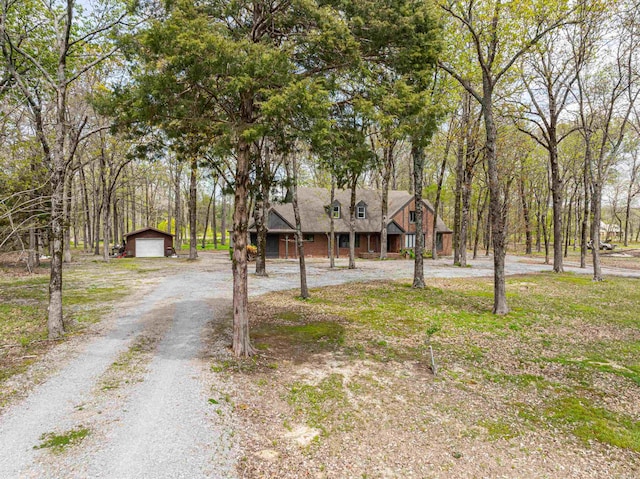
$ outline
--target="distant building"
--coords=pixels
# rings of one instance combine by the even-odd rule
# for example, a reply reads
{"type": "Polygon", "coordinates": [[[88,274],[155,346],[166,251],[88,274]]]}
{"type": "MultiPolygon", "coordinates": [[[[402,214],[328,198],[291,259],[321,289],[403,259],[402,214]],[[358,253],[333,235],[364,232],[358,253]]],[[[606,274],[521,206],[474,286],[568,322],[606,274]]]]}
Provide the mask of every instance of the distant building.
{"type": "Polygon", "coordinates": [[[608,224],[602,221],[600,223],[600,236],[601,240],[611,239],[615,239],[622,240],[622,231],[619,225],[611,223],[612,224],[608,224]]]}
{"type": "MultiPolygon", "coordinates": [[[[314,257],[328,257],[329,247],[330,215],[334,217],[334,228],[336,239],[336,257],[348,256],[349,246],[350,190],[336,190],[334,203],[330,199],[329,189],[298,187],[298,193],[302,231],[305,244],[305,256],[314,257]]],[[[380,253],[382,216],[381,211],[381,192],[374,190],[357,189],[356,194],[355,252],[361,257],[378,257],[380,253]]],[[[416,239],[415,214],[415,201],[413,195],[405,191],[389,191],[388,219],[386,220],[387,236],[387,252],[393,254],[405,249],[414,249],[416,239]]],[[[269,258],[296,258],[295,237],[295,221],[292,203],[273,205],[268,211],[266,220],[268,228],[266,254],[269,258]]],[[[434,207],[427,201],[423,199],[423,233],[425,237],[425,250],[431,250],[433,234],[436,235],[439,255],[450,255],[452,251],[452,232],[438,216],[436,230],[433,230],[434,207]]],[[[256,242],[257,237],[256,226],[252,223],[249,228],[252,244],[256,242]]]]}
{"type": "Polygon", "coordinates": [[[170,256],[173,252],[173,235],[155,228],[147,227],[129,233],[124,235],[125,241],[125,255],[129,257],[159,257],[170,256]]]}

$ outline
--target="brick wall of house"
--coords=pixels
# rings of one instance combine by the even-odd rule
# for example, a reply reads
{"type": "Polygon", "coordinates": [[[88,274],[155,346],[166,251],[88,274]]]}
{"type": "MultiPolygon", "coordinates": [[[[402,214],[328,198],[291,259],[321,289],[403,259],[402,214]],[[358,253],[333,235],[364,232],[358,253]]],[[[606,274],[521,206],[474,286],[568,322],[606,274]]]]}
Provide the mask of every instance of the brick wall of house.
{"type": "MultiPolygon", "coordinates": [[[[313,241],[306,240],[304,243],[305,257],[328,257],[328,236],[323,233],[317,233],[313,235],[313,241]]],[[[297,258],[297,252],[293,233],[289,235],[288,250],[288,256],[287,257],[286,235],[280,233],[279,238],[279,258],[297,258]]],[[[380,252],[380,243],[379,234],[371,234],[370,241],[370,248],[376,252],[380,252]]],[[[367,252],[367,238],[366,234],[360,234],[360,246],[355,248],[356,255],[363,252],[367,252]]],[[[337,252],[340,257],[348,257],[349,253],[349,248],[340,248],[337,252]]],[[[338,243],[336,242],[336,248],[338,243]]]]}
{"type": "MultiPolygon", "coordinates": [[[[413,200],[391,218],[409,234],[416,234],[416,224],[409,221],[410,211],[415,211],[415,200],[413,200]]],[[[425,240],[425,249],[431,249],[433,228],[433,212],[423,205],[423,231],[426,235],[425,240]]],[[[401,247],[404,248],[404,241],[401,247]]]]}

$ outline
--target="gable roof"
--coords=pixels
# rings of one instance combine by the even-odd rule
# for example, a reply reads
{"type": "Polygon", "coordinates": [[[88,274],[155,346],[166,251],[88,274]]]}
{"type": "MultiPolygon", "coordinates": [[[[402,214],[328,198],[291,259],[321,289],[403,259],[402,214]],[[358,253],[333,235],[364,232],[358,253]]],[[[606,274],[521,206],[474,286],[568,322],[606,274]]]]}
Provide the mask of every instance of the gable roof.
{"type": "Polygon", "coordinates": [[[145,227],[123,235],[125,238],[129,236],[135,235],[146,231],[153,231],[167,236],[171,236],[173,237],[174,235],[165,231],[160,230],[156,228],[150,227],[145,227]]]}
{"type": "MultiPolygon", "coordinates": [[[[298,201],[300,208],[301,224],[305,233],[327,233],[330,229],[330,218],[326,209],[331,203],[329,190],[324,188],[298,187],[298,201]]],[[[367,206],[365,219],[356,219],[356,232],[368,233],[379,232],[382,220],[381,211],[382,194],[379,190],[356,189],[356,204],[364,202],[367,206]]],[[[341,204],[341,217],[334,220],[334,228],[336,233],[349,233],[349,210],[351,190],[336,190],[334,199],[341,204]]],[[[387,225],[392,222],[391,218],[414,199],[412,195],[406,191],[389,190],[388,205],[387,225]]],[[[273,205],[269,211],[274,213],[291,226],[295,225],[295,219],[291,203],[273,205]]],[[[438,231],[446,232],[450,231],[438,216],[437,225],[438,231]]],[[[268,229],[274,233],[290,233],[294,231],[294,227],[290,229],[268,229]]],[[[425,199],[424,204],[433,212],[433,206],[425,199]]],[[[255,226],[252,222],[250,229],[255,230],[255,226]]]]}

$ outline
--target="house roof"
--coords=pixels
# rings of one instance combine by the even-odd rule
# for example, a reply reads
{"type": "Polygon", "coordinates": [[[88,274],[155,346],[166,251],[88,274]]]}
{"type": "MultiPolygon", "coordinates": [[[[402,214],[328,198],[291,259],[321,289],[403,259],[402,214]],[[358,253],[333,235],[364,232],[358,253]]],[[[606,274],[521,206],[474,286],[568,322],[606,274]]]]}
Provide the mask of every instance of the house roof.
{"type": "MultiPolygon", "coordinates": [[[[298,187],[298,202],[300,206],[301,225],[304,232],[313,233],[327,233],[330,228],[330,220],[327,208],[330,204],[330,190],[323,188],[298,187]]],[[[381,211],[382,194],[378,190],[356,189],[356,205],[363,201],[367,206],[365,219],[356,219],[356,232],[379,232],[382,220],[381,211]]],[[[269,211],[275,213],[282,219],[276,227],[270,227],[269,231],[275,233],[290,233],[294,231],[295,219],[291,203],[273,205],[269,211]]],[[[349,233],[349,220],[350,190],[336,190],[334,197],[341,207],[341,217],[333,220],[336,233],[349,233]]],[[[413,199],[413,195],[405,191],[389,190],[387,224],[392,223],[392,217],[413,199]]],[[[438,216],[437,225],[437,230],[441,232],[450,232],[442,220],[438,216]]],[[[425,205],[433,212],[433,207],[427,200],[423,200],[425,205]]],[[[256,229],[252,222],[250,229],[256,229]]]]}
{"type": "Polygon", "coordinates": [[[160,230],[156,228],[150,227],[145,227],[123,235],[125,238],[129,236],[135,235],[146,231],[153,231],[163,235],[170,236],[174,237],[174,235],[165,231],[160,230]]]}

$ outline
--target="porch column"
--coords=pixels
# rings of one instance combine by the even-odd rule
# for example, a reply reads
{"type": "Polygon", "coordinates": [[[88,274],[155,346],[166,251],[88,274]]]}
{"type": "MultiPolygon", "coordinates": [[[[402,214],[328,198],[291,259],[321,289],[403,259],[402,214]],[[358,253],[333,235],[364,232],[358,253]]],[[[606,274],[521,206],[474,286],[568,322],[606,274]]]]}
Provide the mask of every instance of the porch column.
{"type": "Polygon", "coordinates": [[[335,243],[336,257],[339,258],[339,254],[340,234],[336,234],[335,237],[336,235],[335,243]]]}
{"type": "Polygon", "coordinates": [[[329,259],[330,255],[330,250],[331,242],[330,233],[326,233],[327,239],[328,239],[327,250],[327,256],[329,259]]]}
{"type": "Polygon", "coordinates": [[[285,259],[288,259],[288,250],[289,236],[287,233],[285,236],[285,259]]]}
{"type": "Polygon", "coordinates": [[[371,234],[367,234],[367,252],[371,252],[370,241],[371,234]]]}

